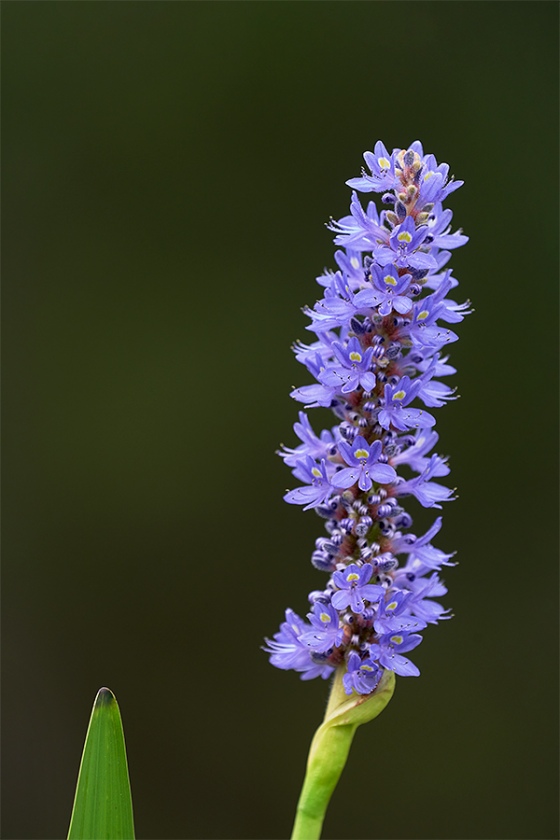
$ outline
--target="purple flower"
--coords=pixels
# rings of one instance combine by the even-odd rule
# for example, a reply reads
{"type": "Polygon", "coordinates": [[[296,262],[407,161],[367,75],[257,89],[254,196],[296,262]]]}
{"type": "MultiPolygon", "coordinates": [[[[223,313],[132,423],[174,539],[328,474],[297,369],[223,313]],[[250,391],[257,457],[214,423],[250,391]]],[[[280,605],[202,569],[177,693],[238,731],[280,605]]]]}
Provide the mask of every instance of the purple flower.
{"type": "Polygon", "coordinates": [[[331,604],[325,603],[319,601],[315,605],[313,611],[307,616],[313,628],[312,630],[303,634],[301,638],[302,643],[307,645],[315,651],[322,653],[332,652],[332,649],[340,645],[344,634],[343,628],[339,626],[339,614],[331,604]]]}
{"type": "Polygon", "coordinates": [[[305,680],[320,676],[326,680],[335,669],[319,656],[313,654],[302,641],[302,635],[306,632],[307,626],[303,620],[289,608],[286,612],[286,621],[280,626],[280,631],[275,634],[273,640],[266,640],[268,646],[263,649],[270,654],[270,661],[274,666],[284,670],[295,670],[301,673],[301,679],[305,680]]]}
{"type": "Polygon", "coordinates": [[[428,220],[429,234],[432,244],[438,248],[454,249],[463,245],[468,241],[468,237],[464,235],[459,231],[454,234],[449,233],[451,229],[450,224],[454,213],[449,209],[443,210],[440,201],[436,209],[434,207],[434,213],[428,220]]]}
{"type": "Polygon", "coordinates": [[[451,388],[444,383],[430,379],[427,379],[418,392],[418,396],[428,407],[441,407],[449,401],[457,399],[455,393],[455,389],[451,388]]]}
{"type": "Polygon", "coordinates": [[[398,631],[407,631],[409,632],[421,630],[426,626],[425,622],[413,617],[410,612],[410,605],[412,598],[412,594],[401,591],[398,591],[387,600],[380,601],[378,605],[374,620],[374,628],[377,633],[382,635],[398,631]]]}
{"type": "Polygon", "coordinates": [[[307,408],[316,407],[330,407],[333,401],[335,392],[334,388],[318,384],[313,384],[308,386],[304,386],[293,390],[290,395],[294,399],[305,404],[307,408]]]}
{"type": "Polygon", "coordinates": [[[376,254],[376,260],[383,267],[393,262],[398,268],[433,269],[437,268],[437,262],[433,256],[423,251],[419,250],[429,233],[427,226],[416,228],[412,216],[407,216],[401,225],[397,226],[391,234],[388,245],[380,245],[376,254]]]}
{"type": "Polygon", "coordinates": [[[440,285],[435,293],[423,299],[414,305],[411,320],[403,330],[419,348],[426,349],[434,353],[446,344],[458,340],[458,336],[452,331],[437,324],[437,320],[443,315],[455,310],[448,310],[444,296],[450,287],[449,280],[440,285]]]}
{"type": "MultiPolygon", "coordinates": [[[[396,467],[402,464],[408,464],[412,470],[418,473],[424,472],[429,462],[429,458],[425,457],[427,453],[431,451],[439,439],[439,435],[436,432],[426,428],[418,428],[415,436],[411,441],[410,445],[402,448],[400,452],[391,458],[392,465],[396,467]]],[[[449,468],[444,459],[441,459],[438,475],[443,476],[449,474],[449,468]]]]}
{"type": "Polygon", "coordinates": [[[374,152],[365,152],[363,156],[366,163],[370,169],[371,175],[367,175],[363,169],[361,177],[348,180],[347,185],[362,192],[382,192],[392,189],[398,185],[398,181],[395,174],[394,155],[389,153],[382,142],[378,141],[375,146],[374,152]]]}
{"type": "Polygon", "coordinates": [[[354,691],[360,694],[368,694],[375,690],[380,679],[382,672],[377,663],[372,658],[368,657],[363,660],[356,652],[352,651],[349,655],[347,663],[347,671],[343,678],[343,684],[345,693],[349,695],[354,691]]]}
{"type": "Polygon", "coordinates": [[[373,573],[373,568],[369,563],[361,567],[355,564],[349,564],[344,571],[338,571],[333,574],[333,583],[338,587],[338,591],[333,594],[331,601],[332,605],[338,610],[343,610],[350,606],[353,612],[357,614],[363,613],[365,608],[364,601],[375,602],[384,596],[385,590],[380,586],[368,583],[373,573]]]}
{"type": "Polygon", "coordinates": [[[328,226],[338,234],[334,240],[335,244],[358,251],[369,251],[378,240],[389,241],[389,232],[383,227],[376,207],[373,202],[369,202],[365,213],[356,193],[353,193],[351,203],[351,215],[345,217],[337,222],[332,221],[328,226]]]}
{"type": "MultiPolygon", "coordinates": [[[[396,553],[404,553],[409,555],[409,559],[405,568],[406,574],[413,572],[415,576],[431,570],[439,571],[443,565],[455,565],[450,559],[455,555],[446,553],[430,544],[441,528],[443,519],[440,515],[422,537],[418,538],[413,534],[395,536],[391,542],[391,548],[396,553]]],[[[400,577],[404,573],[400,570],[396,577],[400,577]]]]}
{"type": "Polygon", "coordinates": [[[423,158],[421,174],[419,180],[420,189],[419,187],[418,203],[423,207],[428,203],[438,203],[442,201],[451,193],[463,185],[463,181],[458,181],[448,180],[449,165],[445,164],[438,165],[434,155],[428,155],[423,158]]]}
{"type": "Polygon", "coordinates": [[[436,422],[434,417],[426,411],[407,407],[419,393],[423,383],[418,379],[413,381],[407,376],[402,376],[397,385],[385,384],[384,403],[379,413],[378,422],[384,429],[389,429],[391,425],[402,432],[411,428],[421,428],[432,427],[436,422]]]}
{"type": "Polygon", "coordinates": [[[437,455],[433,455],[430,460],[426,468],[421,475],[416,478],[398,484],[397,495],[414,495],[423,507],[430,507],[441,508],[441,505],[437,503],[443,501],[448,501],[453,499],[453,491],[442,485],[430,481],[431,477],[436,474],[441,459],[437,455]]]}
{"type": "Polygon", "coordinates": [[[418,668],[404,656],[402,654],[413,649],[422,642],[422,636],[415,634],[410,634],[403,632],[397,632],[395,633],[388,633],[381,636],[378,643],[372,645],[370,651],[372,658],[379,661],[382,666],[402,676],[418,676],[420,672],[418,668]]]}
{"type": "Polygon", "coordinates": [[[307,667],[310,661],[308,648],[302,644],[300,637],[308,628],[304,621],[295,613],[291,609],[287,609],[285,615],[286,621],[281,624],[280,629],[274,636],[273,640],[266,639],[268,646],[265,650],[271,655],[271,663],[279,668],[300,670],[307,667]]]}
{"type": "Polygon", "coordinates": [[[285,494],[284,500],[291,504],[300,504],[305,505],[304,510],[311,509],[322,503],[332,495],[333,491],[328,475],[324,458],[319,465],[309,455],[303,460],[298,461],[296,465],[297,477],[304,481],[308,481],[310,485],[299,487],[285,494]]]}
{"type": "Polygon", "coordinates": [[[364,270],[362,257],[360,252],[350,250],[347,252],[339,250],[334,253],[334,258],[343,274],[345,285],[354,288],[359,287],[364,278],[364,270]]]}
{"type": "Polygon", "coordinates": [[[372,265],[371,277],[374,289],[364,289],[355,296],[355,303],[357,308],[363,308],[364,306],[377,307],[380,315],[385,316],[389,315],[393,309],[404,315],[412,309],[412,301],[406,294],[412,278],[411,274],[406,273],[400,276],[397,268],[393,264],[384,267],[372,265]]]}
{"type": "Polygon", "coordinates": [[[336,272],[333,276],[330,284],[325,290],[324,297],[315,304],[313,310],[305,310],[312,322],[307,329],[321,334],[344,325],[353,317],[357,310],[355,293],[350,288],[340,272],[336,272]]]}
{"type": "Polygon", "coordinates": [[[351,446],[343,441],[338,444],[338,449],[344,460],[350,466],[335,473],[331,480],[332,485],[337,488],[346,489],[357,483],[361,491],[368,491],[372,486],[372,480],[382,484],[392,483],[397,477],[394,468],[387,464],[378,462],[382,452],[382,443],[378,440],[374,441],[370,446],[362,435],[358,435],[351,446]]]}
{"type": "Polygon", "coordinates": [[[334,341],[332,347],[338,363],[328,368],[319,375],[322,383],[330,387],[339,388],[343,394],[349,393],[356,390],[360,386],[367,392],[371,392],[376,382],[375,374],[370,370],[374,351],[371,346],[364,351],[356,337],[352,337],[345,348],[340,342],[334,341]]]}
{"type": "MultiPolygon", "coordinates": [[[[434,597],[441,597],[447,593],[447,589],[435,572],[429,579],[420,576],[420,570],[416,575],[407,570],[406,575],[406,585],[410,588],[411,596],[408,605],[413,614],[428,624],[436,624],[441,620],[450,618],[449,611],[436,601],[430,600],[434,597]]],[[[408,569],[413,568],[407,564],[408,569]]]]}
{"type": "Polygon", "coordinates": [[[372,200],[364,205],[353,191],[348,215],[327,225],[335,233],[335,266],[316,277],[322,297],[304,310],[316,339],[308,344],[296,341],[293,350],[314,381],[292,391],[291,397],[311,408],[331,408],[338,424],[316,434],[303,410],[293,429],[300,442],[295,448],[282,447],[281,456],[302,485],[285,493],[287,503],[314,509],[324,522],[327,535],[317,537],[311,557],[314,567],[331,576],[322,590],[311,592],[312,610],[305,621],[289,609],[279,631],[265,648],[276,668],[297,670],[303,680],[327,676],[342,667],[345,693],[370,694],[386,669],[403,676],[418,676],[419,670],[405,655],[422,641],[421,632],[451,615],[437,599],[448,592],[438,572],[453,564],[452,556],[432,544],[442,525],[441,517],[419,538],[412,531],[413,519],[403,506],[412,495],[423,507],[437,507],[453,498],[453,491],[437,481],[450,473],[447,460],[434,450],[438,443],[434,416],[426,409],[436,409],[455,399],[455,389],[441,379],[456,374],[441,350],[459,338],[448,326],[460,323],[471,310],[469,302],[459,303],[448,295],[459,285],[448,266],[453,250],[468,241],[462,230],[452,231],[452,212],[441,204],[462,183],[449,177],[449,166],[424,153],[421,142],[389,152],[380,140],[364,157],[368,170],[347,183],[356,191],[381,194],[381,211],[372,200]]]}
{"type": "Polygon", "coordinates": [[[323,430],[318,438],[315,433],[305,412],[301,411],[299,414],[299,423],[294,423],[294,431],[303,444],[294,449],[283,447],[280,454],[286,464],[291,467],[295,467],[298,461],[308,456],[315,460],[325,459],[331,451],[336,449],[333,432],[327,430],[323,430]]]}

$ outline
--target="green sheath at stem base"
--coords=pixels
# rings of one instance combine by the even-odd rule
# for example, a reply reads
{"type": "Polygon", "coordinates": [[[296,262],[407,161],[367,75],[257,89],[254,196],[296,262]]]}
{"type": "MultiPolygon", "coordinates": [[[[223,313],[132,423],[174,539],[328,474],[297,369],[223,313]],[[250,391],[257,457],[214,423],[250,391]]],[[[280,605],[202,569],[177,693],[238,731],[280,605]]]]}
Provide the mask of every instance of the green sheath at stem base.
{"type": "Polygon", "coordinates": [[[393,695],[395,684],[395,674],[386,670],[376,690],[369,695],[345,694],[342,683],[343,669],[339,667],[334,678],[328,704],[323,722],[316,732],[310,748],[305,779],[297,808],[291,840],[319,840],[328,804],[345,765],[355,731],[359,725],[375,718],[385,707],[393,695]]]}

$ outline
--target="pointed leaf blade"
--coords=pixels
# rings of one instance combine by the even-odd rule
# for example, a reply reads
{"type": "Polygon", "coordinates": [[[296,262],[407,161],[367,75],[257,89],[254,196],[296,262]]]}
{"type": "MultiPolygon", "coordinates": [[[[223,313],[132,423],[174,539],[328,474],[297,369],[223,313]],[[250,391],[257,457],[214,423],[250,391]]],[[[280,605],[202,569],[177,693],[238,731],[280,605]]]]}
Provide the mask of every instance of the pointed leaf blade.
{"type": "Polygon", "coordinates": [[[69,831],[68,840],[134,840],[134,830],[131,794],[123,729],[119,708],[114,694],[107,688],[101,688],[95,699],[86,737],[79,773],[69,831]]]}

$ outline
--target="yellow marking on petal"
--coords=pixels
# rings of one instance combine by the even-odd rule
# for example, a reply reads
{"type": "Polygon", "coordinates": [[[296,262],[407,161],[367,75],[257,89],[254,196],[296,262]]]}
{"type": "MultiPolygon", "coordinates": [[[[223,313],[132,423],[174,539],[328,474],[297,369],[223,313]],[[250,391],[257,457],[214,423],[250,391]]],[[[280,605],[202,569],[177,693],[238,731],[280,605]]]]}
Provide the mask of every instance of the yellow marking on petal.
{"type": "Polygon", "coordinates": [[[318,478],[322,478],[322,474],[318,467],[313,467],[311,471],[314,476],[318,478]]]}
{"type": "Polygon", "coordinates": [[[387,605],[386,610],[394,610],[398,605],[396,601],[394,601],[387,605]]]}
{"type": "Polygon", "coordinates": [[[390,162],[387,158],[383,157],[379,157],[381,158],[378,158],[378,162],[379,166],[383,169],[390,169],[390,162]]]}
{"type": "Polygon", "coordinates": [[[323,613],[320,614],[320,620],[324,623],[329,623],[330,621],[331,620],[329,615],[323,612],[323,613]]]}
{"type": "Polygon", "coordinates": [[[402,400],[406,395],[405,391],[401,390],[400,390],[396,392],[395,393],[392,398],[394,400],[402,400]]]}
{"type": "Polygon", "coordinates": [[[354,269],[358,269],[360,264],[359,263],[358,259],[356,257],[352,257],[350,261],[351,264],[354,269]]]}
{"type": "Polygon", "coordinates": [[[428,317],[430,311],[424,310],[420,312],[417,317],[417,320],[423,320],[428,317]]]}
{"type": "Polygon", "coordinates": [[[354,362],[358,362],[358,363],[362,361],[362,356],[359,352],[353,351],[349,354],[349,356],[350,360],[354,362]]]}
{"type": "Polygon", "coordinates": [[[431,178],[435,173],[432,171],[428,171],[424,177],[424,179],[425,181],[431,178]]]}
{"type": "Polygon", "coordinates": [[[358,459],[366,459],[369,457],[369,453],[366,450],[362,449],[358,449],[355,453],[355,457],[358,459]]]}
{"type": "Polygon", "coordinates": [[[355,573],[351,573],[347,575],[347,581],[352,582],[356,580],[359,580],[359,575],[355,573]]]}
{"type": "Polygon", "coordinates": [[[366,664],[362,664],[360,667],[361,670],[369,671],[373,671],[373,667],[366,664]]]}
{"type": "Polygon", "coordinates": [[[410,243],[412,240],[412,235],[407,231],[403,231],[398,234],[397,238],[399,242],[403,242],[410,243]]]}
{"type": "Polygon", "coordinates": [[[385,275],[384,280],[385,284],[393,286],[397,286],[397,280],[391,275],[385,275]]]}
{"type": "Polygon", "coordinates": [[[399,635],[395,635],[390,637],[391,641],[395,643],[400,645],[403,641],[403,637],[399,635]]]}

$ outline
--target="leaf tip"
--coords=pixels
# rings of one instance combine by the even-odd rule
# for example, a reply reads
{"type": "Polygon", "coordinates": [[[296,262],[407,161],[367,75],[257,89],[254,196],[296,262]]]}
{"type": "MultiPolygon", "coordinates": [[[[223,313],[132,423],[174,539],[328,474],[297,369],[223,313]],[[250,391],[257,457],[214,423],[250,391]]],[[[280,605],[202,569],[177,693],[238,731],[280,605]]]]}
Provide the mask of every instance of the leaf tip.
{"type": "Polygon", "coordinates": [[[106,687],[101,687],[96,696],[94,704],[94,708],[98,708],[108,706],[115,702],[116,702],[116,697],[110,689],[106,687]]]}

